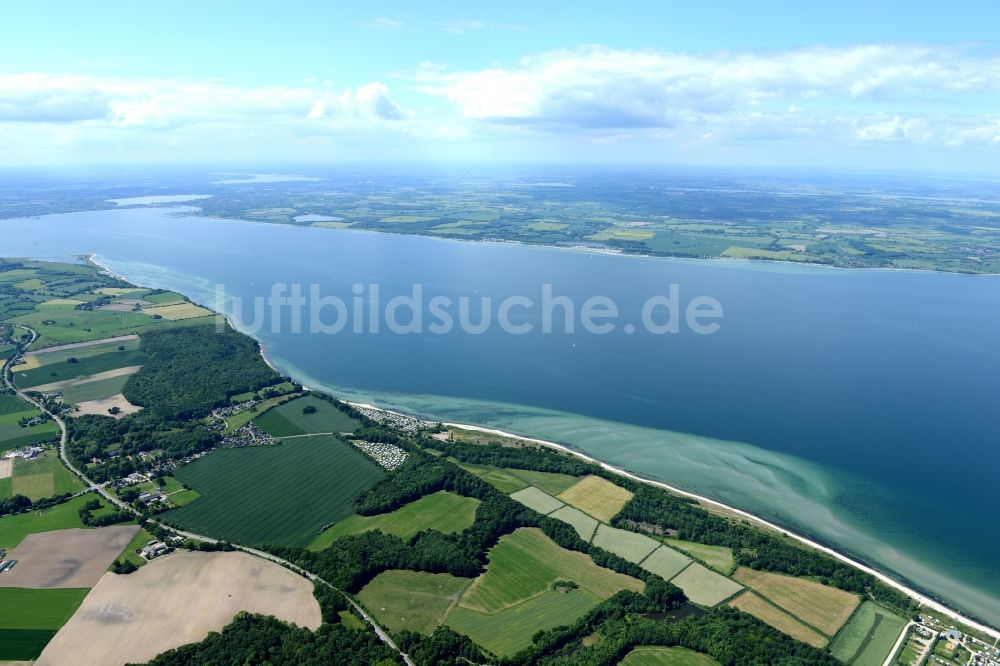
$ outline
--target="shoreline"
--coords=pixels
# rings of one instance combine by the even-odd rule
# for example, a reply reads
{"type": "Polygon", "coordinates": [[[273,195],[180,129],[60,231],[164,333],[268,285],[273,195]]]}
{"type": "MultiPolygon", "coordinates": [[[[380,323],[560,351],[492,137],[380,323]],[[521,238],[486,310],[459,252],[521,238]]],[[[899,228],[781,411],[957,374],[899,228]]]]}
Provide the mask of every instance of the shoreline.
{"type": "MultiPolygon", "coordinates": [[[[533,443],[560,451],[597,465],[610,472],[635,481],[647,484],[729,511],[758,525],[786,535],[802,544],[826,554],[875,577],[885,584],[939,613],[999,640],[1000,631],[969,617],[939,601],[844,553],[754,514],[709,497],[697,494],[663,482],[644,478],[595,458],[563,444],[516,434],[498,429],[472,424],[445,422],[444,425],[517,439],[533,443]]],[[[112,276],[139,287],[155,289],[160,288],[148,285],[140,285],[123,275],[116,273],[98,261],[95,254],[77,255],[112,276]]],[[[345,401],[350,405],[413,418],[424,419],[368,403],[345,401]]],[[[267,355],[265,345],[250,335],[260,348],[260,354],[266,364],[282,376],[286,375],[267,355]]],[[[197,303],[224,319],[231,328],[245,335],[249,335],[239,330],[228,316],[213,307],[197,303]]],[[[869,269],[874,270],[899,270],[895,269],[869,269]]],[[[312,390],[307,386],[303,384],[303,389],[312,390]]],[[[691,259],[688,261],[704,261],[699,259],[691,259]]]]}
{"type": "MultiPolygon", "coordinates": [[[[642,477],[595,458],[564,444],[517,434],[499,429],[464,423],[442,422],[442,425],[515,439],[536,444],[562,452],[599,466],[605,470],[628,479],[663,489],[681,496],[696,500],[736,514],[758,525],[784,534],[802,544],[819,551],[875,577],[882,582],[925,606],[965,625],[991,636],[995,639],[1000,639],[1000,631],[971,618],[885,574],[839,551],[754,514],[709,497],[697,494],[666,483],[642,477]]],[[[413,418],[417,417],[381,407],[368,403],[345,401],[352,406],[413,418]]]]}

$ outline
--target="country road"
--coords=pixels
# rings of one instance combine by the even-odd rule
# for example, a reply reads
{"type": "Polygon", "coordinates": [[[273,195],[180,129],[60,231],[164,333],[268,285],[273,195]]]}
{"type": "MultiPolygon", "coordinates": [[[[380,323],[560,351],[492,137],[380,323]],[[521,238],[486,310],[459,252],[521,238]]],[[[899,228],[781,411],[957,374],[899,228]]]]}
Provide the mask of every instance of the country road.
{"type": "MultiPolygon", "coordinates": [[[[68,431],[62,418],[48,409],[40,402],[30,397],[15,386],[12,380],[12,367],[39,336],[34,329],[21,325],[14,325],[29,332],[31,336],[30,340],[19,343],[17,352],[7,359],[2,368],[2,374],[5,385],[17,395],[53,419],[60,429],[59,455],[63,465],[81,479],[89,490],[97,492],[108,501],[122,509],[130,512],[141,519],[145,517],[132,506],[122,501],[101,484],[97,484],[74,466],[67,456],[68,431]]],[[[380,640],[397,652],[408,666],[416,666],[405,652],[401,650],[389,635],[351,596],[320,577],[288,561],[266,552],[237,544],[232,544],[235,549],[283,566],[305,577],[311,581],[320,583],[341,594],[347,601],[373,628],[380,640]]],[[[218,539],[177,529],[150,518],[145,518],[149,522],[176,533],[186,538],[207,543],[219,543],[218,539]]]]}

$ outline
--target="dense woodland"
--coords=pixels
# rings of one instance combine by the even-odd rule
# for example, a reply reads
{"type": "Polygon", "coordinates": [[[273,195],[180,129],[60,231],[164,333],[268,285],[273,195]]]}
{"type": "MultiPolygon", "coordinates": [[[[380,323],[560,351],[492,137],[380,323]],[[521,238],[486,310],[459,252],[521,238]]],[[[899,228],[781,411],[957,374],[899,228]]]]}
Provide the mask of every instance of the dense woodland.
{"type": "Polygon", "coordinates": [[[150,356],[141,370],[128,379],[122,393],[133,404],[140,405],[167,419],[195,418],[207,415],[213,408],[228,404],[231,396],[261,389],[284,380],[268,366],[261,356],[257,342],[227,327],[221,328],[203,325],[148,331],[141,336],[140,347],[150,356]]]}

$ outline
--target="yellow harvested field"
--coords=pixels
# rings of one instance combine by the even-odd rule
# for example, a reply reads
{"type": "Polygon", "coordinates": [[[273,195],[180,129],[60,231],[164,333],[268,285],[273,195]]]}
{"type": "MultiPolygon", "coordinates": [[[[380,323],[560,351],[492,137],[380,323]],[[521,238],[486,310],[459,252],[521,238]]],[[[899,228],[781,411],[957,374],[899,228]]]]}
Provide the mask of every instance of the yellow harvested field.
{"type": "Polygon", "coordinates": [[[13,468],[13,459],[0,459],[0,479],[3,479],[11,477],[13,468]]]}
{"type": "Polygon", "coordinates": [[[121,393],[109,397],[77,403],[78,411],[73,415],[78,416],[86,414],[108,416],[112,416],[116,419],[120,419],[132,413],[140,411],[142,407],[131,404],[121,393]],[[120,411],[117,414],[111,415],[108,410],[114,407],[118,407],[120,411]]]}
{"type": "Polygon", "coordinates": [[[40,367],[41,365],[35,354],[30,354],[23,357],[21,361],[16,365],[12,366],[11,369],[14,372],[19,372],[34,369],[40,367]]]}
{"type": "Polygon", "coordinates": [[[603,522],[607,522],[618,513],[633,496],[631,492],[597,476],[588,476],[558,495],[559,499],[566,503],[579,509],[603,522]]]}
{"type": "Polygon", "coordinates": [[[178,304],[158,306],[144,309],[143,312],[152,315],[157,315],[169,320],[181,320],[204,316],[212,314],[210,310],[191,303],[178,303],[178,304]]]}
{"type": "Polygon", "coordinates": [[[133,374],[139,370],[142,366],[138,365],[136,366],[129,366],[98,373],[84,377],[50,383],[32,387],[30,390],[41,392],[52,392],[77,386],[85,383],[127,375],[133,374]]]}
{"type": "Polygon", "coordinates": [[[859,596],[842,590],[804,579],[741,567],[734,573],[733,578],[756,591],[766,599],[786,610],[792,615],[798,618],[829,636],[833,636],[848,620],[860,602],[859,596]]]}
{"type": "Polygon", "coordinates": [[[824,648],[828,643],[827,639],[817,632],[803,624],[788,614],[762,598],[752,591],[748,590],[729,603],[728,605],[750,614],[782,632],[798,640],[818,648],[824,648]]]}
{"type": "Polygon", "coordinates": [[[37,665],[87,664],[91,666],[119,666],[126,663],[145,663],[164,651],[186,644],[203,640],[210,631],[220,631],[240,611],[270,615],[315,630],[321,624],[321,613],[309,581],[277,564],[240,552],[180,552],[154,560],[130,575],[106,573],[86,598],[80,608],[47,646],[37,661],[37,665]]]}

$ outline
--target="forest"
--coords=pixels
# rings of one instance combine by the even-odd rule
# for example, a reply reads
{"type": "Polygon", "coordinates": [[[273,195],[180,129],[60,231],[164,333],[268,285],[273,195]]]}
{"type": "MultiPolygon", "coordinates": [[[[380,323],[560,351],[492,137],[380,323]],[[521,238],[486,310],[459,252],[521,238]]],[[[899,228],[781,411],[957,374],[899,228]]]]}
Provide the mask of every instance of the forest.
{"type": "Polygon", "coordinates": [[[202,325],[149,331],[141,336],[140,348],[150,356],[141,370],[130,377],[121,391],[129,402],[146,408],[167,419],[190,419],[207,415],[213,408],[227,404],[231,396],[260,389],[281,382],[283,378],[267,365],[260,354],[258,342],[227,327],[222,328],[202,325]]]}

